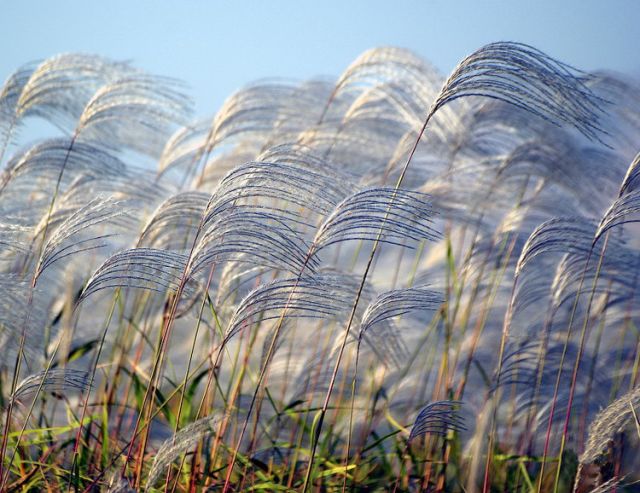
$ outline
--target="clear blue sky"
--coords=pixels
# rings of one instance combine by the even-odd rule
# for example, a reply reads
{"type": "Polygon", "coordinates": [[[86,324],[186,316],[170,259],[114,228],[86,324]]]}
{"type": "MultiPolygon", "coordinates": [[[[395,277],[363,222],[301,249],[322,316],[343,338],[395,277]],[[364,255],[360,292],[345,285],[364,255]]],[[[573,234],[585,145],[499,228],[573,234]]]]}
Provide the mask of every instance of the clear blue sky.
{"type": "Polygon", "coordinates": [[[514,40],[531,44],[564,61],[587,70],[602,68],[626,72],[640,77],[640,0],[557,0],[495,1],[485,0],[451,1],[443,0],[319,1],[231,1],[51,0],[35,2],[24,0],[5,0],[0,11],[0,80],[24,62],[68,51],[92,52],[119,59],[127,59],[152,72],[180,78],[188,83],[201,115],[213,113],[230,93],[248,82],[264,77],[307,78],[317,75],[336,76],[360,53],[371,46],[390,45],[407,47],[428,59],[444,72],[451,70],[458,60],[487,42],[499,40],[514,40]]]}

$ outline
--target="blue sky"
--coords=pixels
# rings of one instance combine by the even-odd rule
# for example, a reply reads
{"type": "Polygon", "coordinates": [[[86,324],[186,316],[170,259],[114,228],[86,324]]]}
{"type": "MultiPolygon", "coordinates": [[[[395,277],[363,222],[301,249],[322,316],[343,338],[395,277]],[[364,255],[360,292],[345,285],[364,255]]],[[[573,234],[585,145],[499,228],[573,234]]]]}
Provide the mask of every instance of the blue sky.
{"type": "Polygon", "coordinates": [[[110,0],[100,1],[42,1],[10,0],[3,4],[0,19],[0,78],[4,79],[14,69],[24,62],[68,51],[92,52],[118,59],[127,59],[152,72],[177,77],[188,83],[200,115],[212,114],[232,91],[253,80],[268,77],[301,79],[317,76],[336,76],[362,51],[373,46],[394,45],[410,48],[448,73],[460,59],[485,43],[498,40],[514,40],[531,44],[562,60],[587,70],[602,68],[626,72],[640,78],[640,0],[599,0],[457,1],[435,0],[407,1],[239,1],[235,2],[110,0]]]}

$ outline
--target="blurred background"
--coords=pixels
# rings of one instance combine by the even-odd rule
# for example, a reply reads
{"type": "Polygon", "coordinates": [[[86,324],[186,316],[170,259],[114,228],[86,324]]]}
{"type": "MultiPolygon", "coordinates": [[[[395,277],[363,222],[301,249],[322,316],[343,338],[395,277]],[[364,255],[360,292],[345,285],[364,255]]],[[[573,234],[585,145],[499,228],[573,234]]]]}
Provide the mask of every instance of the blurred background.
{"type": "Polygon", "coordinates": [[[246,1],[234,2],[176,1],[172,2],[116,0],[97,2],[74,0],[28,2],[14,0],[3,2],[0,24],[0,79],[6,78],[15,68],[28,61],[43,59],[60,52],[79,51],[132,61],[137,66],[154,73],[177,77],[188,83],[199,115],[213,114],[233,91],[254,80],[275,77],[299,80],[318,76],[337,77],[362,51],[376,46],[391,45],[406,47],[430,61],[444,73],[449,72],[461,58],[488,42],[500,40],[519,41],[533,45],[553,56],[584,70],[607,69],[640,76],[638,49],[640,45],[640,0],[624,0],[449,1],[441,0],[395,1],[246,1]]]}

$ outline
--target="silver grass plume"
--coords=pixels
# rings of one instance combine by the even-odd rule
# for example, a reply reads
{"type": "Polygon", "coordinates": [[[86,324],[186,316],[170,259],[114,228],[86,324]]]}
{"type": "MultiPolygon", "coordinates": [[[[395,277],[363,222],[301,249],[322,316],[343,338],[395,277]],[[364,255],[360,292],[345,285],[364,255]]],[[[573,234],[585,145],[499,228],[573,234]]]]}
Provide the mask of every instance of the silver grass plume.
{"type": "Polygon", "coordinates": [[[607,196],[606,191],[609,190],[614,193],[619,177],[616,166],[610,166],[611,154],[607,149],[602,151],[591,148],[583,149],[567,134],[558,134],[557,129],[552,129],[554,133],[546,132],[522,143],[512,150],[501,164],[497,172],[500,181],[515,177],[527,179],[538,178],[540,187],[559,186],[578,200],[584,209],[593,213],[599,213],[604,204],[600,204],[595,200],[598,195],[607,196]]]}
{"type": "Polygon", "coordinates": [[[45,370],[29,376],[20,382],[11,396],[11,400],[20,401],[26,397],[32,395],[41,390],[51,393],[65,393],[74,390],[83,392],[89,389],[89,374],[85,371],[70,369],[61,369],[56,368],[45,370]]]}
{"type": "Polygon", "coordinates": [[[618,398],[597,414],[589,426],[587,442],[584,451],[580,457],[573,492],[578,493],[584,491],[611,491],[623,478],[613,478],[603,483],[602,470],[610,459],[612,445],[617,435],[623,432],[632,419],[637,420],[637,415],[635,409],[640,403],[640,387],[637,387],[618,398]]]}
{"type": "Polygon", "coordinates": [[[440,81],[441,77],[436,69],[428,64],[409,50],[396,47],[380,47],[367,50],[355,59],[343,73],[337,82],[336,86],[343,87],[351,84],[359,86],[368,81],[374,84],[387,80],[401,79],[408,75],[420,73],[429,77],[435,82],[440,81]]]}
{"type": "Polygon", "coordinates": [[[592,253],[594,233],[596,233],[596,226],[594,222],[582,217],[575,217],[571,218],[552,218],[539,225],[531,234],[524,245],[517,263],[515,274],[519,275],[530,262],[539,255],[551,253],[569,253],[578,254],[585,257],[592,253]]]}
{"type": "Polygon", "coordinates": [[[381,294],[371,303],[367,307],[362,316],[359,330],[358,339],[360,340],[366,337],[371,340],[372,347],[382,347],[391,351],[385,351],[397,364],[401,364],[399,358],[407,352],[397,327],[393,324],[391,319],[416,311],[430,311],[437,310],[444,300],[441,294],[422,286],[415,287],[393,290],[381,294]],[[371,330],[375,327],[383,326],[380,330],[371,330]],[[375,341],[385,341],[386,345],[382,343],[375,341]]]}
{"type": "Polygon", "coordinates": [[[622,483],[625,478],[615,478],[615,477],[608,480],[594,489],[589,492],[592,493],[608,493],[617,491],[619,487],[623,485],[622,483]]]}
{"type": "Polygon", "coordinates": [[[521,384],[529,384],[537,379],[541,357],[541,343],[537,341],[533,341],[525,340],[512,344],[513,349],[504,353],[502,360],[501,368],[499,378],[495,374],[492,382],[495,382],[489,390],[494,393],[498,387],[521,384]]]}
{"type": "Polygon", "coordinates": [[[466,430],[463,419],[459,415],[459,408],[462,402],[447,400],[433,402],[421,409],[412,427],[408,440],[410,442],[414,439],[427,433],[445,436],[448,431],[462,431],[466,430]]]}
{"type": "Polygon", "coordinates": [[[32,233],[32,228],[27,227],[15,224],[5,223],[0,224],[0,247],[5,254],[7,251],[16,252],[27,252],[29,248],[26,240],[32,233]]]}
{"type": "Polygon", "coordinates": [[[0,289],[2,293],[0,300],[0,347],[4,348],[0,355],[0,367],[8,366],[19,350],[19,335],[23,331],[24,321],[28,315],[30,323],[26,328],[25,339],[28,343],[22,350],[27,356],[27,363],[38,362],[44,353],[42,332],[45,326],[48,314],[45,303],[29,303],[30,296],[39,301],[44,293],[31,288],[31,283],[21,276],[9,273],[0,274],[0,289]]]}
{"type": "Polygon", "coordinates": [[[160,477],[164,470],[168,466],[177,458],[181,455],[191,450],[202,440],[215,433],[219,419],[219,415],[215,414],[200,419],[186,426],[180,430],[172,437],[164,441],[154,458],[151,468],[147,477],[146,487],[146,491],[150,490],[160,477]]]}
{"type": "Polygon", "coordinates": [[[325,220],[318,229],[313,242],[313,254],[335,243],[346,241],[361,240],[375,241],[412,248],[406,241],[436,240],[440,235],[431,225],[435,214],[429,200],[429,196],[418,192],[381,187],[362,190],[344,199],[325,220]]]}
{"type": "Polygon", "coordinates": [[[120,476],[120,473],[114,473],[110,479],[108,485],[107,493],[137,493],[137,491],[131,487],[129,481],[125,478],[120,476]]]}
{"type": "Polygon", "coordinates": [[[136,248],[117,253],[108,258],[92,275],[82,293],[79,302],[84,300],[95,293],[105,289],[116,288],[133,288],[144,289],[161,293],[177,291],[180,284],[181,275],[184,270],[188,260],[186,255],[181,253],[147,248],[136,248]]]}
{"type": "Polygon", "coordinates": [[[587,75],[571,67],[548,56],[539,50],[525,44],[512,42],[497,42],[486,45],[461,61],[446,81],[440,94],[429,111],[429,115],[433,115],[443,106],[459,98],[471,96],[480,96],[500,100],[525,110],[558,126],[562,123],[571,125],[588,138],[602,143],[601,136],[607,133],[598,125],[603,112],[601,107],[605,102],[589,89],[586,83],[589,79],[587,75]]]}
{"type": "Polygon", "coordinates": [[[152,214],[142,229],[138,242],[138,246],[145,246],[162,249],[175,250],[183,250],[194,241],[200,221],[209,202],[210,195],[202,192],[189,191],[173,195],[162,202],[152,214]]]}
{"type": "Polygon", "coordinates": [[[278,83],[266,82],[252,84],[238,91],[227,99],[212,121],[206,143],[206,150],[210,151],[222,143],[238,137],[247,138],[255,138],[265,133],[269,134],[282,126],[288,126],[297,121],[303,122],[302,129],[318,119],[322,102],[326,101],[327,93],[325,88],[317,85],[309,87],[307,91],[301,91],[299,87],[278,83]]]}
{"type": "MultiPolygon", "coordinates": [[[[233,164],[249,160],[254,160],[260,152],[274,143],[293,141],[296,135],[317,121],[322,105],[328,94],[328,88],[325,84],[313,81],[297,86],[275,83],[254,84],[242,89],[227,99],[210,124],[200,121],[177,132],[164,149],[160,172],[164,173],[173,168],[186,168],[187,175],[195,173],[203,158],[207,161],[209,156],[223,146],[234,146],[236,150],[244,146],[246,158],[233,164]]],[[[203,179],[215,162],[204,162],[203,179]]]]}
{"type": "Polygon", "coordinates": [[[24,65],[14,72],[8,77],[0,88],[0,164],[2,164],[3,156],[11,138],[11,135],[17,122],[16,110],[16,106],[22,91],[36,68],[36,63],[30,63],[24,65]]]}
{"type": "Polygon", "coordinates": [[[583,255],[567,254],[558,265],[554,278],[549,288],[552,292],[553,306],[558,307],[576,295],[577,288],[580,278],[584,276],[584,281],[591,284],[597,278],[607,282],[601,282],[592,287],[596,294],[607,294],[608,303],[618,303],[622,300],[632,300],[638,296],[637,288],[638,280],[637,268],[640,260],[637,254],[632,249],[618,244],[610,239],[607,254],[599,263],[599,267],[593,262],[585,271],[585,259],[583,255]]]}
{"type": "Polygon", "coordinates": [[[413,286],[415,287],[399,289],[388,291],[378,296],[367,308],[363,316],[361,327],[361,331],[365,332],[370,329],[373,325],[383,322],[392,318],[404,315],[413,311],[424,310],[432,311],[437,309],[444,300],[441,294],[424,286],[413,286]]]}
{"type": "MultiPolygon", "coordinates": [[[[37,266],[35,275],[36,279],[51,265],[67,257],[86,251],[94,250],[106,246],[106,240],[114,236],[114,233],[92,234],[87,234],[87,230],[99,226],[104,226],[106,222],[116,227],[118,221],[125,225],[127,221],[127,211],[124,203],[108,198],[97,198],[92,200],[72,213],[62,222],[58,226],[47,239],[37,266]]],[[[37,230],[36,235],[41,232],[37,230]]]]}
{"type": "Polygon", "coordinates": [[[335,276],[318,274],[318,275],[278,280],[260,286],[247,295],[239,304],[225,331],[224,340],[227,341],[244,328],[260,321],[279,319],[306,318],[317,318],[324,319],[334,317],[348,310],[354,294],[343,285],[335,276]]]}
{"type": "Polygon", "coordinates": [[[83,139],[97,142],[108,147],[127,148],[154,156],[158,155],[166,139],[171,134],[173,125],[184,123],[191,111],[190,100],[177,89],[178,85],[175,80],[139,73],[123,77],[101,87],[86,105],[78,122],[76,133],[81,134],[83,139]]]}
{"type": "Polygon", "coordinates": [[[594,243],[598,241],[606,232],[615,227],[627,224],[640,222],[640,218],[637,217],[637,213],[640,212],[640,190],[634,190],[623,195],[614,201],[602,218],[595,235],[594,243]]]}
{"type": "Polygon", "coordinates": [[[32,62],[24,65],[9,75],[3,84],[0,91],[0,121],[4,124],[8,123],[15,116],[15,108],[21,93],[37,66],[37,62],[32,62]]]}
{"type": "Polygon", "coordinates": [[[627,170],[626,174],[620,187],[619,198],[626,194],[637,190],[640,185],[640,151],[635,157],[632,162],[629,166],[627,170]]]}
{"type": "Polygon", "coordinates": [[[620,186],[618,196],[603,215],[595,235],[594,244],[599,240],[604,233],[614,227],[628,223],[638,222],[638,219],[628,219],[627,216],[632,216],[640,211],[640,201],[637,186],[640,179],[640,153],[638,153],[628,167],[625,175],[620,186]]]}
{"type": "MultiPolygon", "coordinates": [[[[20,178],[27,181],[31,184],[35,179],[42,178],[46,179],[53,187],[60,173],[60,169],[64,165],[66,176],[74,177],[80,174],[95,177],[114,179],[118,176],[126,173],[126,165],[119,159],[108,152],[90,143],[73,142],[66,138],[46,139],[34,145],[25,151],[19,153],[9,161],[3,172],[2,185],[2,190],[20,178]]],[[[63,176],[63,180],[67,181],[71,179],[63,176]]]]}
{"type": "Polygon", "coordinates": [[[261,283],[260,281],[272,272],[270,268],[257,266],[252,267],[245,262],[228,262],[225,266],[220,275],[215,302],[222,314],[231,317],[233,313],[233,308],[236,302],[261,283]]]}
{"type": "Polygon", "coordinates": [[[188,124],[177,129],[166,141],[159,159],[157,169],[159,178],[174,170],[179,170],[185,173],[189,171],[188,166],[194,165],[199,153],[203,152],[204,141],[209,128],[209,121],[202,119],[188,124]]]}
{"type": "Polygon", "coordinates": [[[307,258],[308,245],[298,228],[311,226],[304,223],[294,211],[256,206],[230,206],[225,203],[221,210],[213,206],[206,210],[203,228],[194,250],[189,273],[193,275],[214,264],[230,261],[245,261],[255,265],[266,266],[295,273],[299,273],[304,265],[313,272],[317,264],[317,259],[307,258]]]}
{"type": "Polygon", "coordinates": [[[70,130],[76,123],[83,111],[86,104],[100,86],[133,71],[127,64],[94,55],[73,53],[68,53],[55,56],[43,61],[33,72],[28,81],[24,86],[15,105],[16,118],[21,119],[27,116],[38,116],[44,118],[64,130],[70,130]]]}
{"type": "Polygon", "coordinates": [[[608,443],[630,423],[634,415],[634,410],[640,403],[640,387],[636,387],[611,403],[604,409],[598,413],[589,426],[587,443],[584,451],[580,457],[580,463],[585,464],[593,462],[606,450],[608,443]]]}
{"type": "Polygon", "coordinates": [[[326,165],[320,170],[306,166],[301,163],[292,164],[277,162],[263,161],[246,163],[235,168],[224,177],[216,190],[214,199],[216,208],[240,199],[269,199],[280,200],[289,205],[293,204],[307,208],[323,215],[329,214],[338,203],[355,190],[356,186],[345,174],[337,171],[326,165]]]}

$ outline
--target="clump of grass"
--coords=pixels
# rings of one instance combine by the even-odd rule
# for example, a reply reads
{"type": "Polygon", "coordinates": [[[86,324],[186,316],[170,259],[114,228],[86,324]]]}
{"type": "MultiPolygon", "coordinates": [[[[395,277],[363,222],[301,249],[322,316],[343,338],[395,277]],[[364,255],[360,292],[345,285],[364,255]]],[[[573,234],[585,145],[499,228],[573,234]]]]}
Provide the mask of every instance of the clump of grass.
{"type": "Polygon", "coordinates": [[[608,74],[586,74],[521,43],[498,42],[484,46],[460,62],[447,79],[409,51],[382,47],[363,54],[335,81],[253,84],[231,96],[214,117],[195,120],[183,86],[174,79],[146,74],[127,64],[92,56],[68,54],[20,67],[0,90],[0,218],[0,285],[6,294],[0,307],[0,386],[4,419],[0,456],[0,490],[80,491],[382,491],[632,491],[637,471],[635,421],[640,339],[636,329],[640,264],[637,228],[640,85],[608,74]],[[17,131],[35,117],[51,121],[61,132],[22,147],[17,131]]]}

